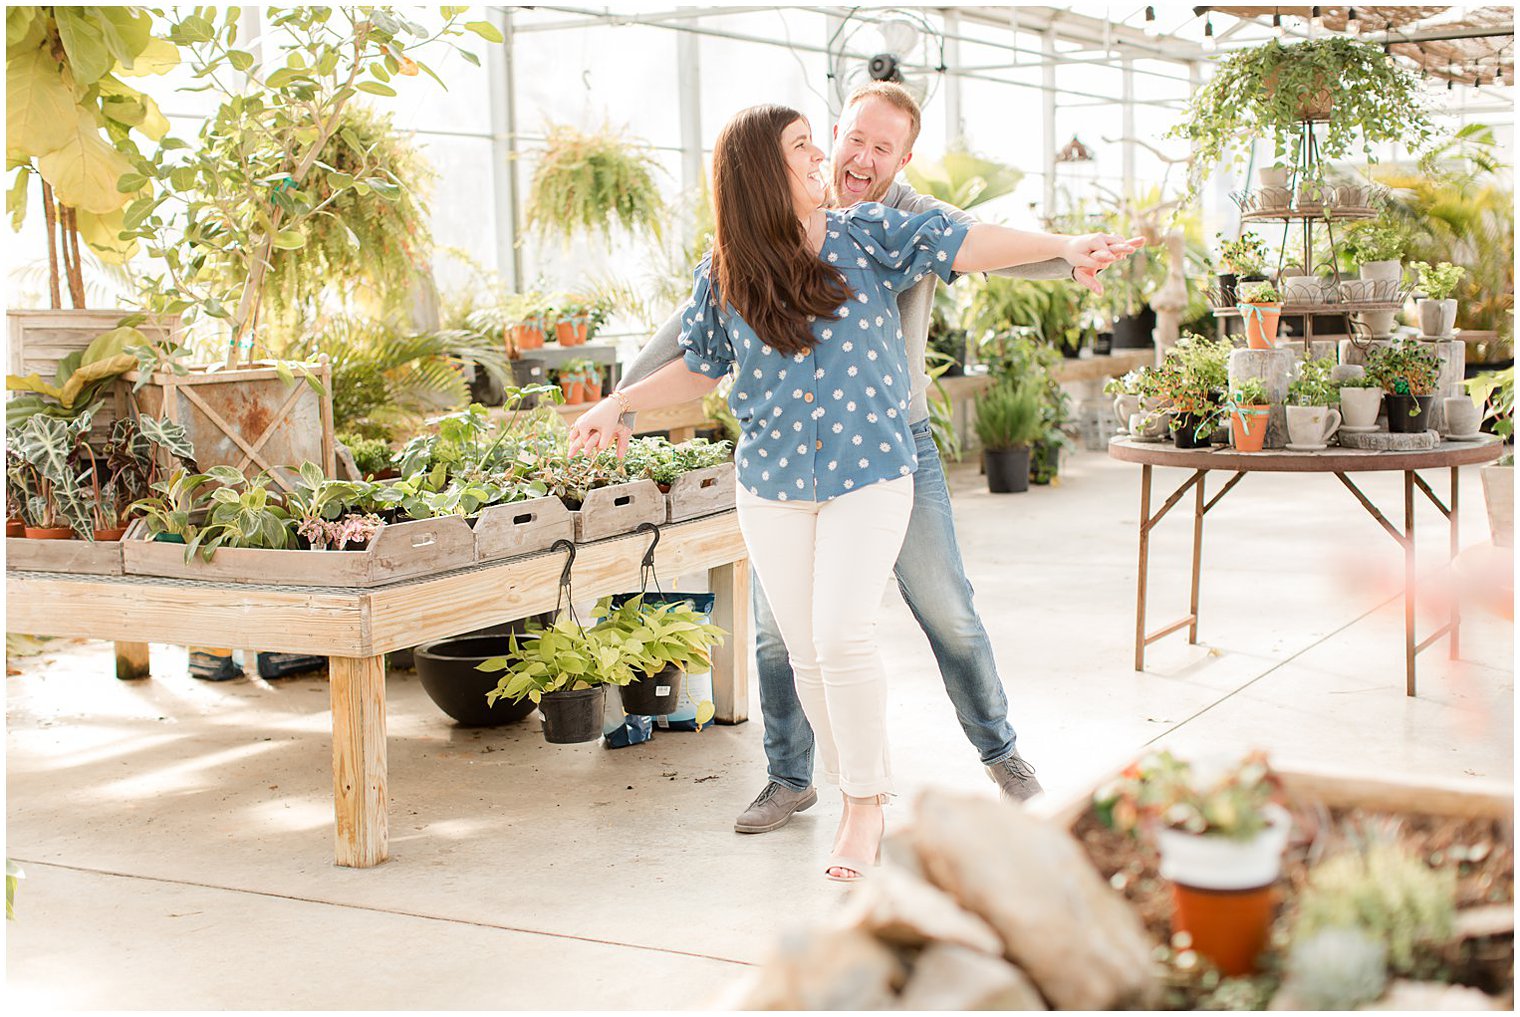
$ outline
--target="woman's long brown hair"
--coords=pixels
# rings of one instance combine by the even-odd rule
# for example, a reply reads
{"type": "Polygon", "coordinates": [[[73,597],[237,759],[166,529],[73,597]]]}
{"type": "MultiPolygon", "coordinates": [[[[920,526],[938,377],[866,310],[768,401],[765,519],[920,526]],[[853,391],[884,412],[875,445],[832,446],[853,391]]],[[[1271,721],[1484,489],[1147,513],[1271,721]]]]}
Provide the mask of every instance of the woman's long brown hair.
{"type": "Polygon", "coordinates": [[[797,111],[779,105],[760,105],[742,111],[725,124],[716,141],[713,166],[713,201],[716,229],[711,268],[721,306],[730,305],[764,342],[783,353],[792,354],[810,349],[815,343],[808,318],[836,319],[838,307],[852,296],[840,273],[822,262],[808,244],[806,232],[793,207],[788,169],[780,147],[783,130],[803,117],[797,111]]]}

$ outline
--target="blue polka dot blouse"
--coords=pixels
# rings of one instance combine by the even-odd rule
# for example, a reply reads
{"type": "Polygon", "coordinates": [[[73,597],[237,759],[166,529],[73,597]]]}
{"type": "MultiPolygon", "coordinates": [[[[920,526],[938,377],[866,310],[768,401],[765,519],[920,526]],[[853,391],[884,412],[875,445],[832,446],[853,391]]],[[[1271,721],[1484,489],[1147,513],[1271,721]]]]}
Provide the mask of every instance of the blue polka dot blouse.
{"type": "Polygon", "coordinates": [[[836,319],[813,321],[814,347],[788,357],[765,343],[732,308],[718,309],[710,276],[710,257],[697,268],[691,302],[683,312],[679,342],[688,369],[715,378],[737,370],[729,401],[741,427],[736,453],[739,482],[754,494],[770,500],[826,501],[873,483],[913,474],[918,461],[907,423],[910,382],[896,296],[932,272],[953,282],[952,264],[968,230],[938,210],[910,215],[878,203],[866,203],[847,210],[827,212],[826,236],[819,257],[841,272],[852,297],[837,309],[836,319]]]}

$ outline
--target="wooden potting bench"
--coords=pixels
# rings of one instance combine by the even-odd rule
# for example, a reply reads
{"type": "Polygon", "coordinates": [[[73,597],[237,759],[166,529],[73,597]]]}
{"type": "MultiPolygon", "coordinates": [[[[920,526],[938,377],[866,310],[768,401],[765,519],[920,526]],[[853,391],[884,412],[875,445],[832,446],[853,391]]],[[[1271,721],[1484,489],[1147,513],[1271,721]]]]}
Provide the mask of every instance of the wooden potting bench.
{"type": "MultiPolygon", "coordinates": [[[[550,551],[368,589],[233,584],[133,576],[93,576],[7,570],[7,628],[10,632],[117,641],[117,677],[147,677],[148,642],[191,645],[209,642],[329,657],[335,820],[335,862],[341,866],[370,867],[387,860],[388,848],[385,653],[555,609],[567,552],[550,551]]],[[[707,570],[716,599],[712,620],[730,634],[713,655],[713,690],[717,721],[736,724],[747,719],[750,578],[746,551],[733,510],[660,527],[653,560],[659,575],[669,578],[707,570]]],[[[641,565],[653,538],[636,532],[576,546],[571,579],[576,601],[639,589],[641,565]]]]}
{"type": "Polygon", "coordinates": [[[1450,619],[1423,640],[1417,640],[1415,614],[1417,593],[1415,508],[1417,487],[1448,521],[1450,559],[1455,560],[1459,550],[1459,467],[1491,462],[1503,455],[1504,444],[1491,435],[1474,442],[1443,442],[1435,449],[1416,451],[1376,451],[1337,447],[1315,452],[1287,451],[1240,452],[1232,448],[1178,449],[1170,442],[1151,443],[1116,437],[1108,446],[1113,459],[1142,465],[1139,529],[1139,562],[1136,599],[1135,670],[1143,670],[1147,645],[1186,628],[1190,643],[1197,643],[1204,516],[1250,472],[1333,474],[1404,551],[1404,628],[1407,696],[1416,695],[1416,655],[1443,637],[1448,638],[1451,659],[1457,658],[1460,648],[1460,616],[1456,597],[1451,599],[1450,619]],[[1193,533],[1189,614],[1149,632],[1146,627],[1150,532],[1190,489],[1194,490],[1193,533]],[[1402,529],[1389,520],[1354,483],[1350,474],[1393,470],[1403,473],[1404,525],[1402,529]],[[1152,473],[1156,466],[1193,470],[1152,515],[1152,473]],[[1449,469],[1449,497],[1444,503],[1418,470],[1449,469]],[[1206,495],[1207,474],[1215,470],[1234,473],[1212,497],[1206,495]]]}

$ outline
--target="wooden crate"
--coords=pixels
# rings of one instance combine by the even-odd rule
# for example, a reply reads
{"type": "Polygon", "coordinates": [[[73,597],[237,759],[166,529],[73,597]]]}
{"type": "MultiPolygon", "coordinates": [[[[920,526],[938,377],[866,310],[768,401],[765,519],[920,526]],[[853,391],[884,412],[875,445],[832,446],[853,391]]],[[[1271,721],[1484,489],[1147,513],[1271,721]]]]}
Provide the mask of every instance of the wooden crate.
{"type": "MultiPolygon", "coordinates": [[[[306,460],[320,464],[326,476],[336,476],[336,458],[333,425],[330,367],[325,356],[315,363],[289,364],[295,381],[286,381],[271,361],[229,369],[193,368],[185,377],[158,371],[132,396],[140,413],[165,417],[185,427],[195,450],[195,461],[202,470],[214,465],[229,465],[250,473],[278,468],[297,468],[306,460]],[[303,369],[314,374],[324,392],[319,396],[302,375],[303,369]]],[[[289,475],[284,469],[276,476],[280,484],[290,490],[289,475]]],[[[138,372],[129,372],[125,380],[135,384],[138,372]]]]}
{"type": "Polygon", "coordinates": [[[666,522],[677,522],[712,514],[734,508],[736,503],[736,469],[734,463],[725,463],[689,472],[678,477],[665,495],[667,511],[666,522]]]}
{"type": "Polygon", "coordinates": [[[240,548],[220,548],[209,563],[197,557],[186,563],[184,545],[148,540],[143,522],[134,523],[121,544],[125,573],[207,581],[270,585],[366,588],[440,573],[473,565],[476,537],[461,515],[383,525],[365,551],[272,550],[240,548]]]}
{"type": "Polygon", "coordinates": [[[493,561],[545,550],[559,540],[574,540],[575,524],[570,511],[558,497],[549,496],[519,502],[489,506],[480,512],[474,524],[475,546],[475,560],[480,562],[493,561]]]}
{"type": "MultiPolygon", "coordinates": [[[[101,334],[116,328],[121,320],[135,312],[118,309],[49,309],[45,310],[11,310],[7,312],[9,345],[7,355],[7,374],[21,376],[37,374],[46,382],[53,382],[60,362],[71,353],[83,350],[101,334]]],[[[92,424],[91,443],[103,444],[113,423],[128,412],[128,386],[118,382],[104,391],[106,397],[92,424]]],[[[180,327],[179,316],[151,319],[136,326],[150,341],[167,344],[180,327]]]]}
{"type": "Polygon", "coordinates": [[[666,518],[665,497],[654,482],[645,479],[596,489],[589,492],[580,510],[571,512],[574,523],[574,539],[576,543],[584,543],[631,532],[644,522],[663,524],[666,518]]]}
{"type": "Polygon", "coordinates": [[[48,540],[6,537],[6,565],[8,569],[94,575],[123,575],[122,541],[48,540]]]}

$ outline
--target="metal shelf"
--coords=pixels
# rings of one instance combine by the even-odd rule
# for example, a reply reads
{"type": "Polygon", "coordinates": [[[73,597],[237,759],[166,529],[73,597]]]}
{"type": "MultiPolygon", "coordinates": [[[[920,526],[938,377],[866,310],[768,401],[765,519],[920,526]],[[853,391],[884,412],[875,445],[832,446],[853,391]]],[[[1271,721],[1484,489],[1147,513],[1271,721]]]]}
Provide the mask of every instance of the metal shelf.
{"type": "MultiPolygon", "coordinates": [[[[1362,301],[1364,302],[1310,303],[1283,303],[1280,313],[1285,316],[1320,315],[1334,315],[1366,312],[1397,311],[1403,308],[1403,301],[1362,301]]],[[[1240,313],[1237,307],[1213,307],[1213,313],[1216,318],[1239,317],[1240,313]]]]}

